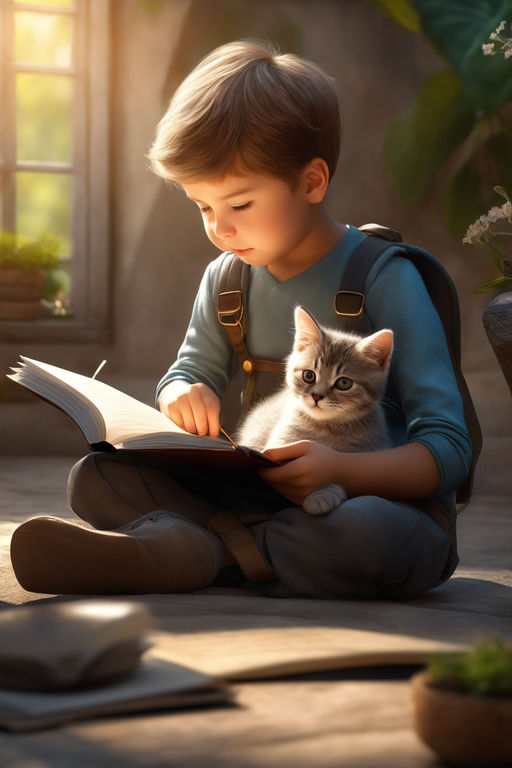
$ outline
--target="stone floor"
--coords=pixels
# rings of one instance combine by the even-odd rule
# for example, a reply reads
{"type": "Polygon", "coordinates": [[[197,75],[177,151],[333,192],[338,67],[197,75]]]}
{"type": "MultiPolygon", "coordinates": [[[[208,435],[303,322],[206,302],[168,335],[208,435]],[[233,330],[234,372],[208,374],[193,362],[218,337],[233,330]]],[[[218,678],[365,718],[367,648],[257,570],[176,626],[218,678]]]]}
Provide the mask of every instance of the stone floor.
{"type": "MultiPolygon", "coordinates": [[[[234,705],[177,712],[164,712],[125,717],[113,717],[75,723],[61,728],[22,735],[0,734],[0,765],[11,768],[136,768],[176,766],[238,768],[286,768],[346,766],[352,768],[432,768],[441,765],[427,747],[417,739],[413,727],[409,677],[417,667],[388,667],[336,670],[296,677],[232,683],[237,698],[234,705]]],[[[459,530],[461,564],[453,579],[423,601],[400,605],[401,615],[414,618],[420,605],[425,628],[439,620],[436,608],[444,608],[443,618],[448,629],[452,623],[462,643],[470,634],[471,626],[499,628],[512,640],[512,500],[509,495],[479,495],[461,516],[459,530]],[[457,602],[457,589],[464,603],[457,602]]],[[[71,457],[10,457],[0,457],[0,546],[6,563],[10,533],[20,521],[35,514],[69,515],[65,500],[65,478],[72,461],[71,457]]],[[[18,590],[0,597],[7,602],[22,602],[38,596],[18,590]]],[[[341,603],[333,604],[340,616],[356,609],[357,604],[341,603]]],[[[197,604],[203,610],[206,601],[223,599],[200,595],[197,604]]],[[[261,625],[266,626],[259,598],[255,599],[261,625]]],[[[173,621],[179,625],[179,599],[173,621]]],[[[296,612],[300,613],[302,601],[296,601],[296,612]]],[[[317,633],[322,631],[322,622],[316,622],[317,633]]],[[[293,601],[282,601],[287,610],[293,601]]],[[[279,612],[279,606],[274,603],[273,612],[279,612]]]]}

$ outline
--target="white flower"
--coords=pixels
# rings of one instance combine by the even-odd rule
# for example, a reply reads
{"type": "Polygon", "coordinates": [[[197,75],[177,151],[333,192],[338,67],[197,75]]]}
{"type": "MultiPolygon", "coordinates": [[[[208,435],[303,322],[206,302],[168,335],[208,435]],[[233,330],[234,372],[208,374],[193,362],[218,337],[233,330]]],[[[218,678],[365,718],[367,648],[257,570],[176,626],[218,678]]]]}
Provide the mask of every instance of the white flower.
{"type": "Polygon", "coordinates": [[[504,30],[506,25],[506,21],[504,20],[502,20],[496,30],[496,34],[498,34],[504,30]]]}
{"type": "Polygon", "coordinates": [[[512,48],[508,48],[504,53],[504,58],[507,59],[511,57],[512,57],[512,48]]]}
{"type": "Polygon", "coordinates": [[[465,236],[463,239],[463,243],[472,244],[474,240],[478,240],[484,233],[488,226],[484,228],[482,224],[480,219],[475,222],[469,226],[465,236]]]}
{"type": "Polygon", "coordinates": [[[504,217],[503,216],[502,206],[495,206],[490,209],[486,217],[489,223],[493,223],[504,217]]]}
{"type": "Polygon", "coordinates": [[[482,46],[482,50],[484,54],[484,55],[488,56],[489,55],[495,55],[494,44],[492,43],[484,43],[482,46]]]}
{"type": "MultiPolygon", "coordinates": [[[[462,243],[472,244],[482,238],[489,229],[491,225],[502,219],[506,219],[512,224],[512,203],[508,201],[501,206],[495,206],[490,209],[486,215],[482,215],[474,223],[469,226],[465,236],[462,243]]],[[[489,234],[492,234],[492,230],[489,234]]]]}
{"type": "Polygon", "coordinates": [[[484,215],[480,216],[478,221],[482,232],[485,232],[489,227],[489,223],[490,223],[488,218],[487,215],[484,215]]]}

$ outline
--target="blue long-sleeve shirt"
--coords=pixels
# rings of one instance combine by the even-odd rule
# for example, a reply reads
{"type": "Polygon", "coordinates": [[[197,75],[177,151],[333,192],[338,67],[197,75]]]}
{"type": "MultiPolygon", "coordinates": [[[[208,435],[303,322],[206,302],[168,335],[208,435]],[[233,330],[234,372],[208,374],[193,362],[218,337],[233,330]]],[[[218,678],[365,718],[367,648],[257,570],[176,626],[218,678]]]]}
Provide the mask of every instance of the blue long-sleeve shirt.
{"type": "MultiPolygon", "coordinates": [[[[382,268],[376,263],[367,278],[365,308],[361,321],[361,332],[367,334],[384,327],[394,330],[394,348],[384,405],[393,445],[398,446],[412,441],[424,444],[434,456],[440,471],[439,495],[450,493],[463,483],[468,473],[471,459],[471,444],[464,419],[463,406],[453,370],[442,323],[420,275],[412,263],[397,252],[382,268]]],[[[335,327],[337,323],[333,306],[334,297],[352,252],[365,235],[352,226],[347,233],[327,255],[307,270],[284,281],[279,281],[264,267],[251,267],[247,349],[254,358],[283,360],[291,351],[294,333],[294,309],[299,304],[306,307],[321,324],[335,327]]],[[[199,288],[188,329],[176,361],[158,384],[157,397],[165,385],[175,379],[183,379],[191,383],[202,382],[211,387],[221,398],[236,367],[236,359],[227,335],[217,318],[217,298],[221,266],[228,254],[222,254],[207,267],[199,288]]]]}

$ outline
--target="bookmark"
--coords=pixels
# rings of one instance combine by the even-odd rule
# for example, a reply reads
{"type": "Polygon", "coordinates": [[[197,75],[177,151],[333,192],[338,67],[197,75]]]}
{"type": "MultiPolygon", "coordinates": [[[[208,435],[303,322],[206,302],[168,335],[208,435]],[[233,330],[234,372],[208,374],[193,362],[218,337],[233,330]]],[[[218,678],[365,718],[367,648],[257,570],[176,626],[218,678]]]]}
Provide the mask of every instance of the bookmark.
{"type": "Polygon", "coordinates": [[[239,445],[234,441],[222,427],[219,427],[219,431],[226,437],[237,451],[241,451],[243,452],[239,445]]]}
{"type": "Polygon", "coordinates": [[[91,378],[94,379],[95,379],[107,362],[108,361],[104,359],[99,365],[91,378]]]}

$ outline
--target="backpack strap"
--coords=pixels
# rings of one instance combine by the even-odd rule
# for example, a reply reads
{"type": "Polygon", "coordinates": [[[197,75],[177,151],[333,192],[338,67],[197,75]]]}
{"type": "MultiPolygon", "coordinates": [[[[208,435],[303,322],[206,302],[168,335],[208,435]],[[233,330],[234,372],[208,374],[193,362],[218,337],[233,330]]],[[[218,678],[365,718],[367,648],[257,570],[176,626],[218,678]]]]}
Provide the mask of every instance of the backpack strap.
{"type": "Polygon", "coordinates": [[[217,298],[217,310],[219,323],[224,327],[239,361],[242,370],[246,376],[242,406],[242,413],[246,413],[253,399],[255,382],[255,372],[262,371],[277,374],[284,374],[284,362],[258,359],[251,356],[246,345],[248,321],[248,302],[250,271],[250,266],[236,255],[231,253],[223,263],[220,279],[219,292],[217,298]]]}
{"type": "Polygon", "coordinates": [[[335,307],[339,323],[344,330],[358,332],[360,319],[364,306],[366,280],[371,269],[379,257],[394,244],[399,246],[401,255],[411,260],[419,272],[443,324],[452,365],[463,404],[465,420],[472,444],[472,458],[469,474],[464,484],[458,488],[456,497],[458,512],[466,506],[471,496],[476,465],[482,446],[482,433],[469,390],[461,368],[460,315],[458,296],[451,277],[442,265],[430,254],[422,249],[403,243],[401,236],[394,230],[389,231],[391,236],[383,238],[386,229],[374,224],[359,228],[369,234],[354,250],[344,273],[339,290],[335,298],[335,307]]]}
{"type": "Polygon", "coordinates": [[[397,231],[375,224],[361,226],[360,230],[368,235],[354,250],[344,271],[339,289],[334,298],[334,307],[340,327],[346,331],[358,333],[365,302],[365,295],[364,291],[367,277],[373,265],[383,252],[389,248],[391,243],[403,242],[401,234],[397,231]]]}

